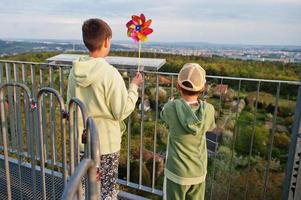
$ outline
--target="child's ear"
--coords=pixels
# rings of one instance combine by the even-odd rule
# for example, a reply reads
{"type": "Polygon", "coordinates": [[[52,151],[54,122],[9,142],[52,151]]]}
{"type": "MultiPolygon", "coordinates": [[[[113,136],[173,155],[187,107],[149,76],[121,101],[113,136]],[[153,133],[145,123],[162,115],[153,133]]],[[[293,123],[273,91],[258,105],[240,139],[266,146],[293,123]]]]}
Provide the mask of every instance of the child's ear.
{"type": "Polygon", "coordinates": [[[176,88],[181,94],[182,91],[180,86],[177,82],[176,87],[176,88]]]}
{"type": "Polygon", "coordinates": [[[102,45],[106,48],[110,47],[109,46],[109,38],[106,38],[104,41],[104,45],[102,45]]]}

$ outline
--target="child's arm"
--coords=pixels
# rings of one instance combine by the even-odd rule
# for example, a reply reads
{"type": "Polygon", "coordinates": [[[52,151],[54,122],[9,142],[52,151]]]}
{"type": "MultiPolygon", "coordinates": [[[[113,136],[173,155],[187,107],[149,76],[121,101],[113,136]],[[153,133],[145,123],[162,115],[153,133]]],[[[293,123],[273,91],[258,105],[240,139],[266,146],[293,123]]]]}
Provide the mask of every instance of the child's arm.
{"type": "Polygon", "coordinates": [[[129,87],[128,91],[123,80],[123,79],[117,70],[116,71],[114,82],[111,83],[111,86],[107,96],[110,108],[112,112],[112,114],[115,120],[121,121],[128,117],[135,108],[136,103],[138,98],[138,87],[142,82],[142,78],[140,73],[136,75],[129,87]]]}
{"type": "Polygon", "coordinates": [[[208,130],[206,131],[212,131],[214,130],[216,126],[215,121],[215,110],[213,106],[211,105],[210,104],[209,114],[208,118],[209,122],[208,130]]]}
{"type": "Polygon", "coordinates": [[[165,119],[164,111],[164,107],[163,107],[160,113],[160,118],[165,122],[166,122],[165,119]]]}
{"type": "Polygon", "coordinates": [[[166,112],[167,108],[167,104],[166,103],[163,107],[162,111],[160,113],[160,117],[164,122],[168,124],[168,118],[166,112]]]}

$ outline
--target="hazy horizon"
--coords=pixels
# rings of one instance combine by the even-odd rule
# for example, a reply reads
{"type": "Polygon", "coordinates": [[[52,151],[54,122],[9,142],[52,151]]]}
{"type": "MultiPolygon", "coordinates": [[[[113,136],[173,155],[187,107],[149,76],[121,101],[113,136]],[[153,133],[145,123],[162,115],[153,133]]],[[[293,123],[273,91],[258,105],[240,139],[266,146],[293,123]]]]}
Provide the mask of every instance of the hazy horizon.
{"type": "MultiPolygon", "coordinates": [[[[243,44],[235,43],[215,43],[211,42],[195,41],[187,41],[189,42],[181,41],[147,41],[149,42],[142,44],[144,45],[165,44],[167,45],[172,44],[189,44],[198,45],[198,44],[202,45],[223,46],[248,46],[261,47],[259,46],[266,47],[294,47],[301,48],[301,45],[297,45],[275,44],[253,44],[241,43],[243,44]]],[[[0,40],[7,41],[19,41],[30,42],[28,41],[35,42],[53,42],[72,43],[77,42],[81,44],[83,44],[82,40],[80,39],[62,39],[42,38],[0,38],[0,40]]],[[[112,44],[116,44],[125,43],[135,45],[131,40],[112,40],[112,44]]]]}
{"type": "Polygon", "coordinates": [[[228,0],[221,1],[215,0],[170,0],[162,1],[154,0],[150,2],[134,0],[130,2],[128,1],[116,0],[98,1],[94,0],[87,1],[81,0],[43,0],[45,1],[31,0],[24,1],[18,0],[2,0],[0,3],[0,21],[1,25],[0,34],[0,38],[32,39],[39,40],[47,39],[62,40],[81,40],[81,26],[84,20],[93,17],[101,18],[108,22],[113,31],[113,41],[131,41],[127,38],[125,24],[130,19],[131,15],[143,13],[149,18],[153,20],[152,26],[154,33],[149,36],[149,42],[197,42],[214,44],[245,45],[268,45],[291,46],[301,46],[301,0],[254,0],[250,1],[228,0]]]}

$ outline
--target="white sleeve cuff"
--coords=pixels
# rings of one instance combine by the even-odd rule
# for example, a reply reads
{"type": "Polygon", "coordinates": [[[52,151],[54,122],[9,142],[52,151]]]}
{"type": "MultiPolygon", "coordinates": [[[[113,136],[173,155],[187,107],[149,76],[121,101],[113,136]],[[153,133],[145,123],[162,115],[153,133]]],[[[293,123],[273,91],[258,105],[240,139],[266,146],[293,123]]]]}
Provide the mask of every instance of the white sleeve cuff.
{"type": "Polygon", "coordinates": [[[138,86],[135,84],[131,83],[129,87],[129,90],[133,90],[137,92],[138,90],[138,86]]]}

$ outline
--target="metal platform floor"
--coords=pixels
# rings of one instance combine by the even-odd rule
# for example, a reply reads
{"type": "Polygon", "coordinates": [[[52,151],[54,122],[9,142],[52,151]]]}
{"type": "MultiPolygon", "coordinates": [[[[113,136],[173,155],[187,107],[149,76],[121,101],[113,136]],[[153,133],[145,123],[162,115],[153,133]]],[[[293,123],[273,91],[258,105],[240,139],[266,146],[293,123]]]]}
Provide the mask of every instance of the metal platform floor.
{"type": "MultiPolygon", "coordinates": [[[[36,193],[36,199],[42,199],[41,192],[41,187],[39,187],[41,184],[41,177],[39,167],[36,167],[35,172],[36,170],[36,182],[34,182],[32,174],[31,165],[27,163],[21,164],[19,169],[18,160],[11,158],[9,158],[10,172],[12,199],[20,199],[22,198],[28,200],[34,199],[34,186],[36,193]],[[20,170],[21,174],[20,178],[19,175],[19,170],[20,170]]],[[[52,176],[51,170],[46,169],[45,177],[46,179],[46,195],[47,199],[60,199],[63,191],[63,186],[62,173],[54,172],[52,176]]],[[[4,165],[4,159],[2,155],[0,155],[0,199],[7,199],[6,182],[5,172],[4,165]]]]}
{"type": "MultiPolygon", "coordinates": [[[[23,163],[20,165],[21,177],[21,186],[20,184],[19,169],[18,160],[13,158],[9,158],[10,172],[12,199],[35,200],[33,192],[34,192],[34,187],[36,187],[35,192],[36,190],[36,199],[42,199],[41,192],[41,187],[39,187],[41,184],[41,179],[40,170],[37,166],[35,170],[36,172],[36,183],[34,184],[31,167],[30,163],[23,163]]],[[[53,176],[50,169],[45,169],[46,187],[46,198],[50,200],[56,199],[60,199],[64,189],[63,185],[62,174],[58,172],[54,171],[53,176]]],[[[7,200],[6,181],[4,166],[4,157],[0,153],[0,200],[7,200]]],[[[143,197],[132,194],[122,191],[118,192],[118,199],[121,200],[149,200],[143,197]]]]}

